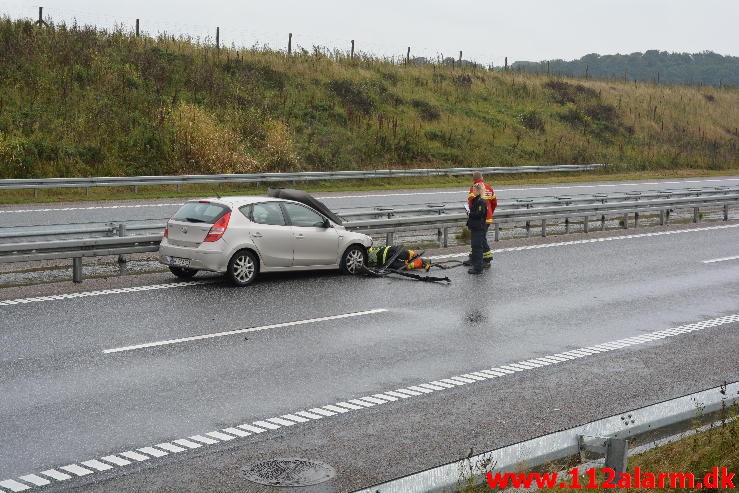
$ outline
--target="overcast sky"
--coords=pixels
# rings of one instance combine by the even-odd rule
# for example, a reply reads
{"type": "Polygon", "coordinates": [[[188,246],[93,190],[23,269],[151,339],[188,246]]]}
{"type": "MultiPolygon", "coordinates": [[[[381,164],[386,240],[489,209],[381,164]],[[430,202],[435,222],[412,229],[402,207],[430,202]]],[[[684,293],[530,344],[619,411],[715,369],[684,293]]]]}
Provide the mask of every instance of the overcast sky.
{"type": "Polygon", "coordinates": [[[641,52],[651,49],[674,52],[698,52],[708,50],[724,55],[739,56],[739,0],[393,0],[338,1],[330,0],[231,0],[182,1],[156,0],[101,1],[83,0],[0,0],[0,16],[37,18],[39,5],[44,7],[44,16],[54,20],[109,27],[121,25],[132,29],[136,18],[141,19],[141,29],[151,35],[163,32],[213,38],[219,25],[221,45],[241,47],[261,44],[284,50],[289,32],[293,32],[293,44],[310,49],[315,45],[348,50],[351,38],[356,40],[356,50],[380,56],[404,56],[409,45],[413,56],[437,57],[442,55],[457,57],[462,49],[465,59],[501,66],[506,55],[511,63],[517,60],[575,59],[590,53],[607,54],[641,52]]]}

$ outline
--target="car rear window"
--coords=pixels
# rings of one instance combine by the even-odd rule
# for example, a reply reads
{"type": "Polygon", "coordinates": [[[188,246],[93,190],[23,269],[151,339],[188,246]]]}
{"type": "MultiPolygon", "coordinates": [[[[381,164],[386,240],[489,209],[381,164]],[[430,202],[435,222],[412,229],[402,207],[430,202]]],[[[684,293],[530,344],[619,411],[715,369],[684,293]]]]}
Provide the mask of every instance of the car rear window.
{"type": "Polygon", "coordinates": [[[221,205],[208,202],[186,202],[173,217],[173,220],[188,222],[213,224],[230,210],[226,207],[221,205]]]}

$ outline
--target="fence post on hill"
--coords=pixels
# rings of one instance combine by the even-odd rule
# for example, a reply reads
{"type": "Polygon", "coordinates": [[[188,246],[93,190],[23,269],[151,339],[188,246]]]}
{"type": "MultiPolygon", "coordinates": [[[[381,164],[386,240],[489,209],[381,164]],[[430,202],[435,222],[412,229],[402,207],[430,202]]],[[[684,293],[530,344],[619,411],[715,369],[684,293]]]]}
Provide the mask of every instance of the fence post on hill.
{"type": "Polygon", "coordinates": [[[351,40],[351,50],[350,59],[352,59],[353,61],[354,55],[355,45],[355,41],[353,40],[351,40]]]}
{"type": "Polygon", "coordinates": [[[219,27],[217,27],[216,30],[216,48],[218,49],[220,48],[219,31],[219,27]]]}
{"type": "Polygon", "coordinates": [[[504,70],[507,71],[508,71],[508,59],[509,58],[505,57],[505,61],[504,70]]]}
{"type": "Polygon", "coordinates": [[[140,21],[137,17],[135,24],[135,36],[138,37],[139,37],[140,33],[140,21]]]}
{"type": "Polygon", "coordinates": [[[287,52],[288,56],[291,56],[292,34],[293,33],[289,33],[288,43],[288,47],[287,52]]]}
{"type": "Polygon", "coordinates": [[[461,49],[459,53],[459,57],[460,67],[461,65],[462,60],[463,56],[463,53],[461,49]]]}
{"type": "Polygon", "coordinates": [[[410,61],[410,55],[411,47],[407,47],[406,64],[408,65],[410,61]]]}
{"type": "Polygon", "coordinates": [[[39,17],[35,24],[40,26],[44,26],[48,27],[48,25],[43,19],[43,7],[39,7],[39,17]]]}

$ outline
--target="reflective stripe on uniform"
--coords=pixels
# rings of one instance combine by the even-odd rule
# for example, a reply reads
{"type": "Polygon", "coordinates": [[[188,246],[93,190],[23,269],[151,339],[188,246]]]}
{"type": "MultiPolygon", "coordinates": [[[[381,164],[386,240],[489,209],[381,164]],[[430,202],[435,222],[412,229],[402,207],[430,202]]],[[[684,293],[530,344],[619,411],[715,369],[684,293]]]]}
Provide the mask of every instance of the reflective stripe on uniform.
{"type": "Polygon", "coordinates": [[[387,254],[389,250],[392,247],[386,247],[383,249],[382,258],[382,263],[379,265],[383,266],[385,265],[387,258],[387,254]]]}

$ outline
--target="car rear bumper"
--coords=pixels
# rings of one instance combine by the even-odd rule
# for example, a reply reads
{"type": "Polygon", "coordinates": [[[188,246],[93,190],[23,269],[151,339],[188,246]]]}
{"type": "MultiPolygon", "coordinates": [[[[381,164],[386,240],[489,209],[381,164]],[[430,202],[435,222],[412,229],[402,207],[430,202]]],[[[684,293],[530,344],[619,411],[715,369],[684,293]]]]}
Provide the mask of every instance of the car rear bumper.
{"type": "Polygon", "coordinates": [[[172,266],[177,266],[169,259],[173,257],[178,258],[189,259],[189,264],[188,268],[196,270],[202,270],[222,273],[226,272],[228,260],[224,252],[218,251],[210,251],[185,247],[181,247],[165,244],[164,239],[158,251],[159,262],[165,265],[172,266]]]}

